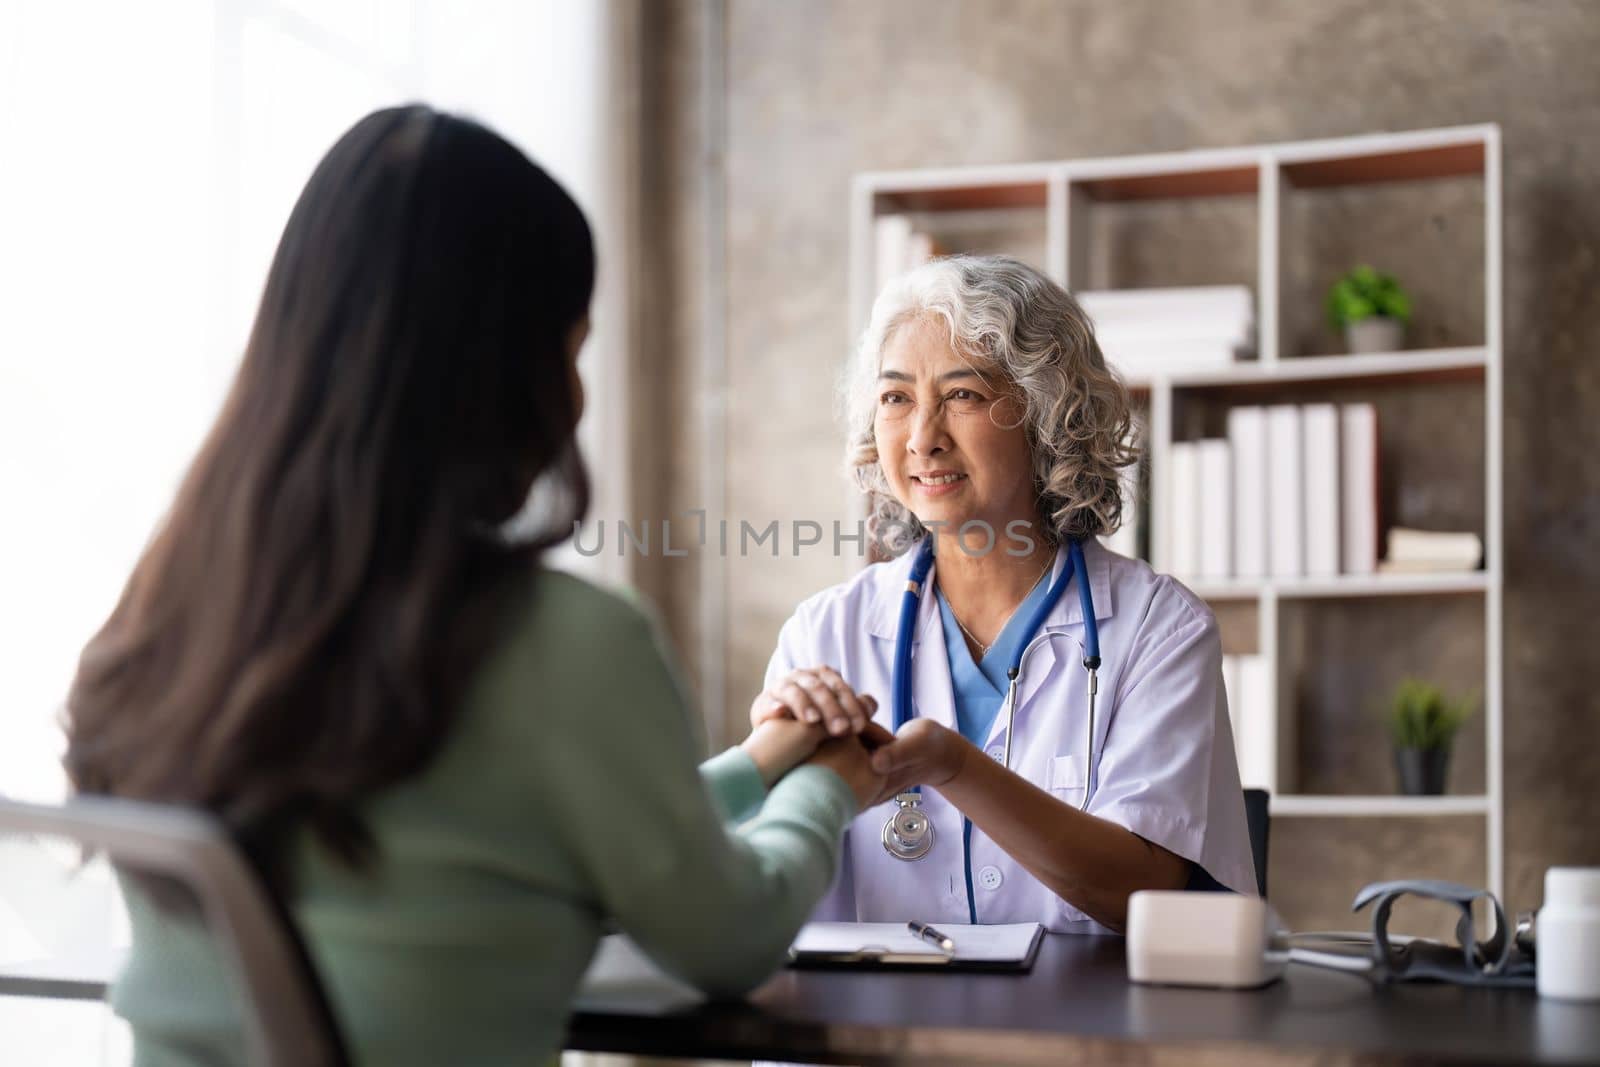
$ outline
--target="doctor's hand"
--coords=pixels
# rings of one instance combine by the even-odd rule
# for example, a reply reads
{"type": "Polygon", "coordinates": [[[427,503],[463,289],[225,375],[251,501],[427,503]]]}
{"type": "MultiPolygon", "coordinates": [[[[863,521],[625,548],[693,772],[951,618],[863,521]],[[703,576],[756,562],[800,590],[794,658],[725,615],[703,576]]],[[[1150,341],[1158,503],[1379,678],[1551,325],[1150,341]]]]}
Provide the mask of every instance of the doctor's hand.
{"type": "Polygon", "coordinates": [[[875,803],[884,786],[884,777],[873,768],[871,754],[861,738],[847,736],[824,741],[809,762],[830,768],[842,778],[854,793],[858,812],[875,803]]]}
{"type": "Polygon", "coordinates": [[[863,737],[872,748],[871,760],[874,771],[883,776],[883,789],[870,803],[881,803],[914,786],[937,787],[947,783],[959,774],[966,759],[975,749],[959,734],[929,719],[913,719],[894,736],[876,725],[863,737]]]}
{"type": "Polygon", "coordinates": [[[792,670],[756,698],[749,711],[752,728],[772,719],[791,718],[805,723],[825,724],[829,733],[838,736],[862,732],[878,707],[874,697],[857,694],[834,668],[825,666],[792,670]]]}

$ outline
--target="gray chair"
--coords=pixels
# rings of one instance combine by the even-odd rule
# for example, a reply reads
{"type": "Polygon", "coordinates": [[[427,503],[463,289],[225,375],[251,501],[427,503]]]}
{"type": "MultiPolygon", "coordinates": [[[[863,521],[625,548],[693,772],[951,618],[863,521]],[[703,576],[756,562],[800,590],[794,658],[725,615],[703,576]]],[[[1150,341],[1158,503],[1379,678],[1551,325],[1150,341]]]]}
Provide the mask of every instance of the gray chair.
{"type": "Polygon", "coordinates": [[[24,803],[0,798],[0,833],[72,839],[91,852],[103,852],[116,869],[173,881],[192,894],[242,1001],[245,1046],[251,1063],[265,1067],[343,1067],[349,1062],[334,1017],[304,947],[286,911],[218,820],[199,812],[167,806],[101,797],[78,797],[61,806],[24,803]]]}

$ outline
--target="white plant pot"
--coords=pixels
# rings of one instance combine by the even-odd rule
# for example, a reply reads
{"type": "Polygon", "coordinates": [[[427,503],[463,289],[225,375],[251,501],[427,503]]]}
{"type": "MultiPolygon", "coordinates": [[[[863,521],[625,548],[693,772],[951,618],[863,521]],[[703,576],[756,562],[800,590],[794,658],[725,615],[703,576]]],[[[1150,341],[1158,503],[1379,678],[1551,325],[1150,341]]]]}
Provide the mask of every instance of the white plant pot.
{"type": "Polygon", "coordinates": [[[1404,323],[1397,319],[1382,317],[1372,317],[1347,324],[1345,329],[1348,351],[1353,354],[1397,352],[1402,348],[1404,333],[1404,323]]]}

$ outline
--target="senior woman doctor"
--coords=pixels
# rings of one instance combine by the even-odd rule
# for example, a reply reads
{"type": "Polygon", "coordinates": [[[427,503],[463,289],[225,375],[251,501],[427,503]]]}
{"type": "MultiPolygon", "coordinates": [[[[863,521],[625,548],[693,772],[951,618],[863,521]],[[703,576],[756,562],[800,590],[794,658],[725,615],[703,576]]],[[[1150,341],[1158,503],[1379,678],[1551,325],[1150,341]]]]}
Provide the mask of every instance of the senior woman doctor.
{"type": "Polygon", "coordinates": [[[839,876],[814,917],[863,921],[1040,922],[1053,931],[1121,931],[1130,893],[1145,888],[1222,887],[1253,895],[1255,879],[1221,675],[1219,631],[1208,607],[1178,582],[1104,548],[1095,538],[1117,529],[1123,510],[1118,470],[1134,462],[1127,393],[1100,353],[1089,321],[1068,293],[1034,269],[1006,257],[952,257],[923,266],[891,284],[879,298],[847,382],[848,462],[872,506],[873,529],[901,554],[806,600],[783,628],[751,721],[786,715],[826,722],[835,733],[864,729],[887,788],[850,826],[839,876]],[[896,796],[923,786],[911,810],[932,825],[932,844],[916,859],[892,847],[886,824],[900,808],[896,796]],[[908,628],[909,721],[896,726],[892,699],[898,634],[908,628]],[[1098,694],[1092,719],[1084,660],[1093,650],[1083,609],[1090,601],[1099,639],[1098,694]],[[1003,707],[1020,654],[1014,708],[1003,707]]]}

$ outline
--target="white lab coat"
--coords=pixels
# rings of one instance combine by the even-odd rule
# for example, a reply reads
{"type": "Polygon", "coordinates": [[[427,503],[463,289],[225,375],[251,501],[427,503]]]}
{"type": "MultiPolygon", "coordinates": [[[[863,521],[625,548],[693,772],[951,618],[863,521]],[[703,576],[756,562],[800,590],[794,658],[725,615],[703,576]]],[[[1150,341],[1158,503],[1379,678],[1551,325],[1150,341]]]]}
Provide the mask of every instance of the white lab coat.
{"type": "MultiPolygon", "coordinates": [[[[1223,684],[1219,631],[1209,607],[1175,580],[1090,540],[1082,546],[1099,626],[1101,654],[1094,749],[1099,775],[1087,809],[1196,864],[1229,889],[1255,896],[1255,877],[1223,684]]],[[[891,857],[881,845],[881,830],[894,806],[892,801],[861,812],[847,831],[840,872],[812,918],[857,921],[969,922],[968,891],[962,844],[963,815],[934,789],[923,790],[923,805],[936,830],[936,842],[930,854],[912,863],[891,857]]],[[[914,552],[908,552],[805,600],[783,627],[765,679],[769,687],[793,668],[830,665],[855,689],[878,698],[877,721],[892,730],[891,682],[897,620],[914,552]]],[[[1046,640],[1028,656],[1020,679],[1011,768],[1076,809],[1084,798],[1087,703],[1082,655],[1082,613],[1075,578],[1043,624],[1073,636],[1046,640]]],[[[1103,933],[1109,930],[1050,891],[974,825],[971,836],[971,883],[979,923],[1039,922],[1053,932],[1103,933]]],[[[912,661],[914,713],[956,730],[948,660],[935,597],[923,595],[916,618],[912,661]]],[[[997,714],[984,748],[993,759],[1002,759],[1007,723],[997,714]]],[[[1059,550],[1052,576],[1066,563],[1066,548],[1059,550]]]]}

